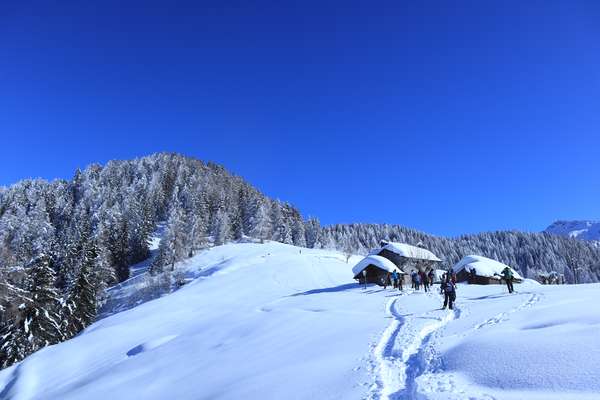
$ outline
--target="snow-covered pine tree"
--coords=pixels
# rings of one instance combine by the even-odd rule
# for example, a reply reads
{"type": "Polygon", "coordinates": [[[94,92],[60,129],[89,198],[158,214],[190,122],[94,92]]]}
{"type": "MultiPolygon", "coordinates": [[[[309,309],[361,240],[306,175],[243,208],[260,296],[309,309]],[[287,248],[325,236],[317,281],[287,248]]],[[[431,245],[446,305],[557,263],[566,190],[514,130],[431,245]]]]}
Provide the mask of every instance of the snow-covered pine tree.
{"type": "Polygon", "coordinates": [[[4,328],[0,335],[0,366],[3,368],[23,359],[28,355],[46,346],[60,342],[64,337],[61,330],[60,315],[60,300],[58,290],[55,286],[55,273],[51,263],[51,257],[45,254],[41,254],[28,265],[27,291],[25,295],[21,295],[16,298],[21,302],[18,307],[19,312],[4,328]]]}
{"type": "Polygon", "coordinates": [[[98,250],[94,241],[91,240],[86,243],[84,250],[82,264],[77,279],[72,288],[69,296],[63,307],[63,332],[68,337],[73,337],[95,320],[97,311],[97,289],[94,285],[94,268],[98,254],[98,250]]]}
{"type": "Polygon", "coordinates": [[[112,262],[118,282],[121,282],[129,278],[130,271],[129,270],[129,262],[130,258],[129,249],[129,223],[127,219],[120,215],[120,217],[117,221],[117,225],[113,229],[113,234],[111,246],[112,254],[112,262]]]}
{"type": "Polygon", "coordinates": [[[305,234],[307,247],[312,248],[322,248],[321,237],[321,228],[320,223],[318,219],[314,217],[310,217],[305,223],[305,234]]]}
{"type": "Polygon", "coordinates": [[[59,292],[55,285],[56,278],[53,264],[52,257],[46,254],[43,254],[32,261],[29,271],[31,285],[29,289],[32,301],[27,304],[24,310],[24,319],[23,326],[28,339],[31,345],[31,350],[35,351],[46,346],[60,342],[63,338],[60,320],[61,297],[59,292]]]}
{"type": "Polygon", "coordinates": [[[224,210],[218,210],[213,220],[213,224],[211,229],[211,233],[213,237],[214,243],[216,245],[221,245],[225,243],[231,237],[230,224],[229,218],[227,214],[224,210]]]}
{"type": "Polygon", "coordinates": [[[294,245],[302,247],[307,247],[306,238],[306,234],[303,220],[300,218],[296,218],[293,220],[292,233],[292,238],[294,245]]]}
{"type": "Polygon", "coordinates": [[[189,253],[191,241],[188,236],[187,224],[182,207],[176,202],[171,208],[167,222],[165,235],[161,241],[158,251],[158,255],[151,268],[151,273],[155,275],[164,271],[164,267],[169,266],[173,271],[175,263],[187,257],[189,253]]]}
{"type": "Polygon", "coordinates": [[[30,354],[30,344],[26,336],[22,318],[18,318],[10,321],[3,328],[0,332],[0,369],[5,368],[23,359],[30,354]]]}
{"type": "Polygon", "coordinates": [[[252,202],[251,208],[248,214],[247,228],[250,236],[263,241],[271,238],[273,234],[272,230],[272,226],[270,211],[270,205],[265,201],[257,197],[252,202]]]}
{"type": "Polygon", "coordinates": [[[273,240],[288,244],[292,244],[293,242],[291,231],[287,217],[284,213],[284,206],[278,199],[272,203],[271,220],[273,224],[273,240]]]}

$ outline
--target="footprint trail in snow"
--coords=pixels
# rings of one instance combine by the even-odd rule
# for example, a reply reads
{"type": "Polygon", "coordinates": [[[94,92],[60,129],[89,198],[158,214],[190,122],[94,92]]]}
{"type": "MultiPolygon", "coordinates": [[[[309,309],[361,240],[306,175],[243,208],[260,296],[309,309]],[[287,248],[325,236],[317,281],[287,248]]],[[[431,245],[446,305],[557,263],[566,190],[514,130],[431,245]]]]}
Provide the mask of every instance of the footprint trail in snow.
{"type": "MultiPolygon", "coordinates": [[[[408,295],[398,296],[388,301],[385,307],[385,315],[392,320],[373,347],[370,368],[373,380],[367,399],[373,400],[438,399],[440,394],[452,398],[494,399],[493,396],[468,389],[455,380],[453,374],[442,371],[443,360],[436,347],[448,324],[456,320],[462,320],[463,315],[468,319],[472,318],[470,307],[475,304],[485,307],[487,299],[475,299],[478,303],[461,298],[453,311],[440,309],[442,299],[435,290],[429,293],[412,292],[408,295]]],[[[524,293],[516,296],[500,300],[501,311],[497,312],[498,307],[490,308],[488,317],[470,324],[471,328],[460,336],[476,334],[480,329],[501,323],[510,319],[513,314],[533,306],[541,300],[540,294],[532,293],[524,293]]],[[[478,312],[479,319],[483,315],[478,312]]]]}

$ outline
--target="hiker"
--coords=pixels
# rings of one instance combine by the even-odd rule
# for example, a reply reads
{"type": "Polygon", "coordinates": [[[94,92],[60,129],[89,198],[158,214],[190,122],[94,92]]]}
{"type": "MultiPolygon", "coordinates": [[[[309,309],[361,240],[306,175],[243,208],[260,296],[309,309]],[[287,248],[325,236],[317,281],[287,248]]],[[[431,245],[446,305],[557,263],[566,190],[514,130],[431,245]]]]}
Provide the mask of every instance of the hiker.
{"type": "Polygon", "coordinates": [[[447,305],[451,311],[453,308],[453,304],[456,299],[456,285],[452,282],[451,278],[450,278],[442,282],[441,289],[444,294],[444,303],[442,309],[445,309],[447,305]]]}
{"type": "Polygon", "coordinates": [[[384,279],[384,288],[385,290],[390,283],[390,279],[391,275],[388,271],[384,279]]]}
{"type": "Polygon", "coordinates": [[[429,279],[427,275],[424,271],[420,271],[419,273],[422,284],[425,292],[428,292],[429,286],[429,279]]]}
{"type": "Polygon", "coordinates": [[[397,286],[399,290],[399,291],[403,291],[403,284],[404,274],[403,272],[398,274],[397,286]]]}
{"type": "Polygon", "coordinates": [[[411,275],[412,289],[416,289],[416,275],[417,275],[415,270],[414,269],[411,273],[411,275]]]}
{"type": "Polygon", "coordinates": [[[469,272],[469,283],[471,284],[475,284],[476,282],[476,269],[472,267],[469,272]]]}
{"type": "Polygon", "coordinates": [[[511,268],[507,266],[502,271],[502,276],[505,281],[506,282],[509,293],[513,293],[514,292],[513,283],[513,273],[511,268]]]}
{"type": "Polygon", "coordinates": [[[398,286],[398,273],[395,269],[393,273],[392,271],[392,285],[394,288],[395,290],[398,286]]]}
{"type": "Polygon", "coordinates": [[[421,277],[420,277],[419,273],[415,272],[415,288],[416,290],[420,290],[421,281],[421,277]]]}
{"type": "Polygon", "coordinates": [[[432,286],[434,285],[435,275],[434,270],[432,269],[430,269],[428,273],[429,285],[432,286]]]}

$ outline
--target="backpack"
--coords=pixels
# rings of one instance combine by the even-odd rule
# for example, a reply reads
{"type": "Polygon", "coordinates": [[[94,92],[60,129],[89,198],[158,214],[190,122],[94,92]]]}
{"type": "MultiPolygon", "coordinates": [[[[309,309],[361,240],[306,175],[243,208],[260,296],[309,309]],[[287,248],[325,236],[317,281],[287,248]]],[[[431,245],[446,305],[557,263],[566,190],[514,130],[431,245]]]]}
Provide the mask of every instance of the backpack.
{"type": "Polygon", "coordinates": [[[444,292],[446,293],[450,293],[454,292],[455,288],[454,289],[454,284],[452,282],[448,282],[444,284],[444,292]]]}

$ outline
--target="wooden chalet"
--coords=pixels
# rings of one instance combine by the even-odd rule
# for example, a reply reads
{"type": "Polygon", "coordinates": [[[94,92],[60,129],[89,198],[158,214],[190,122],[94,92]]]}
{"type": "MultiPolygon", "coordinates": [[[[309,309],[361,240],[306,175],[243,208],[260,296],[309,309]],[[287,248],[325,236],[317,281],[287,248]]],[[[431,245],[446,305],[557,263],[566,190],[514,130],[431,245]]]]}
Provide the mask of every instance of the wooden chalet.
{"type": "Polygon", "coordinates": [[[542,273],[538,274],[538,278],[537,279],[541,284],[548,285],[554,285],[565,284],[565,278],[563,274],[560,274],[554,271],[552,271],[548,273],[542,273]]]}
{"type": "Polygon", "coordinates": [[[432,269],[435,269],[435,265],[442,261],[430,251],[422,247],[414,246],[402,243],[382,241],[380,249],[375,249],[370,253],[381,256],[391,261],[401,270],[406,272],[405,283],[410,285],[410,272],[413,270],[427,272],[432,269]]]}
{"type": "MultiPolygon", "coordinates": [[[[457,282],[467,282],[470,284],[478,284],[482,285],[493,284],[501,284],[506,283],[502,277],[502,271],[508,266],[495,260],[480,256],[470,255],[465,257],[458,263],[452,269],[456,277],[457,282]]],[[[512,267],[513,277],[513,283],[521,283],[523,279],[512,267]]]]}
{"type": "Polygon", "coordinates": [[[395,271],[402,276],[406,274],[389,260],[383,257],[376,255],[369,255],[362,260],[352,268],[354,279],[359,281],[360,284],[370,283],[374,283],[381,286],[384,286],[388,275],[395,271]]]}

